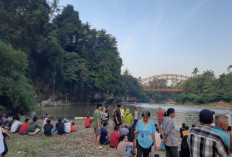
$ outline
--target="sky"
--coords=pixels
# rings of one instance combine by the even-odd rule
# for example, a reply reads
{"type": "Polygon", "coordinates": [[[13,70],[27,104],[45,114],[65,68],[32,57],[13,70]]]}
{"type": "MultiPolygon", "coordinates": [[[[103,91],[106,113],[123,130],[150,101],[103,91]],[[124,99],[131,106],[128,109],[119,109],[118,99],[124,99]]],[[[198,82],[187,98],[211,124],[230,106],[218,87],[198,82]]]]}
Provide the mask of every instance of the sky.
{"type": "Polygon", "coordinates": [[[122,73],[126,68],[135,77],[145,78],[149,76],[160,74],[177,74],[191,76],[193,70],[196,66],[201,73],[206,70],[213,70],[217,76],[223,73],[227,73],[227,67],[232,64],[232,0],[143,0],[60,0],[59,6],[63,7],[70,3],[79,13],[80,18],[84,23],[87,22],[91,25],[91,28],[104,29],[110,34],[117,38],[118,44],[118,49],[123,62],[122,73]]]}

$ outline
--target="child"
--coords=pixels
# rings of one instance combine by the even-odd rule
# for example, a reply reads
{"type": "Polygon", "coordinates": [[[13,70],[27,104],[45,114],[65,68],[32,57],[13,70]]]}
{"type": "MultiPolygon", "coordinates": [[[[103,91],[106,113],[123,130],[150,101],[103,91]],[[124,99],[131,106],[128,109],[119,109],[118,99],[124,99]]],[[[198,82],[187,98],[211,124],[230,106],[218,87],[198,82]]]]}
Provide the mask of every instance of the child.
{"type": "Polygon", "coordinates": [[[71,132],[76,132],[76,130],[75,123],[73,121],[71,127],[71,132]]]}
{"type": "Polygon", "coordinates": [[[29,119],[27,119],[29,118],[25,119],[24,123],[22,124],[20,128],[18,133],[21,135],[23,135],[27,134],[27,132],[29,128],[29,119]]]}
{"type": "Polygon", "coordinates": [[[129,151],[130,151],[130,153],[133,148],[132,145],[133,147],[133,143],[132,142],[128,142],[128,137],[126,136],[121,136],[119,140],[120,140],[120,142],[117,148],[117,153],[119,157],[125,157],[126,156],[126,152],[129,151]]]}
{"type": "Polygon", "coordinates": [[[91,125],[92,121],[89,117],[89,115],[87,115],[87,117],[85,121],[85,128],[89,128],[91,125]]]}
{"type": "Polygon", "coordinates": [[[45,136],[52,136],[52,133],[53,125],[49,123],[52,121],[49,119],[48,118],[44,126],[44,132],[45,136]]]}

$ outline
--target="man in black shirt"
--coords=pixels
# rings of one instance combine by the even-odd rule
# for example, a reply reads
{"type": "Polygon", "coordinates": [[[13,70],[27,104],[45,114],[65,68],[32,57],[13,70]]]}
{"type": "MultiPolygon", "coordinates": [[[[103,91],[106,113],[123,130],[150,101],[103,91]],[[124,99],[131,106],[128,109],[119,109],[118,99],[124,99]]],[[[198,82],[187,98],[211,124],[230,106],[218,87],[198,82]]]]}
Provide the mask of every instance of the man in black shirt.
{"type": "Polygon", "coordinates": [[[117,105],[117,108],[114,114],[114,121],[115,125],[119,126],[122,125],[121,112],[120,111],[121,105],[117,105]]]}
{"type": "Polygon", "coordinates": [[[51,120],[47,119],[47,121],[45,122],[47,122],[44,126],[44,132],[45,136],[52,136],[51,131],[52,133],[53,126],[50,124],[51,120]]]}
{"type": "Polygon", "coordinates": [[[64,128],[64,124],[61,119],[58,119],[58,123],[56,123],[56,128],[58,132],[58,135],[63,135],[65,132],[64,128]]]}

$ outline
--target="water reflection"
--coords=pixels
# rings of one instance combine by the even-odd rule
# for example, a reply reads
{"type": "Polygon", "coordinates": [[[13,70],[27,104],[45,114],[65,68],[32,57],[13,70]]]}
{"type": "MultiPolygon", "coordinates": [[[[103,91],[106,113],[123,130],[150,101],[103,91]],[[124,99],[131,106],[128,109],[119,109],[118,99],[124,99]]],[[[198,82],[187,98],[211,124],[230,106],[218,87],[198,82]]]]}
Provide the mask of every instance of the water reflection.
{"type": "MultiPolygon", "coordinates": [[[[157,122],[157,118],[156,111],[157,111],[159,107],[161,107],[165,110],[166,110],[171,107],[173,107],[176,111],[176,116],[174,120],[176,127],[177,128],[181,127],[181,125],[184,121],[187,125],[191,127],[192,125],[193,124],[198,125],[198,121],[197,120],[199,113],[202,109],[203,108],[198,108],[179,106],[175,106],[171,104],[146,104],[142,103],[144,104],[130,104],[124,105],[124,109],[129,108],[133,116],[134,114],[135,106],[138,105],[139,107],[139,114],[141,117],[142,111],[147,110],[151,111],[151,118],[156,124],[157,122]]],[[[38,108],[37,113],[38,117],[43,117],[46,113],[50,114],[55,120],[59,117],[73,119],[73,118],[79,116],[77,117],[87,116],[88,113],[91,117],[96,107],[96,105],[80,105],[76,106],[45,106],[38,108]]],[[[212,110],[217,114],[221,114],[225,113],[225,109],[210,109],[212,110]]],[[[114,107],[113,105],[110,105],[110,111],[111,113],[114,107]]],[[[232,114],[232,112],[230,109],[230,113],[232,114]]]]}

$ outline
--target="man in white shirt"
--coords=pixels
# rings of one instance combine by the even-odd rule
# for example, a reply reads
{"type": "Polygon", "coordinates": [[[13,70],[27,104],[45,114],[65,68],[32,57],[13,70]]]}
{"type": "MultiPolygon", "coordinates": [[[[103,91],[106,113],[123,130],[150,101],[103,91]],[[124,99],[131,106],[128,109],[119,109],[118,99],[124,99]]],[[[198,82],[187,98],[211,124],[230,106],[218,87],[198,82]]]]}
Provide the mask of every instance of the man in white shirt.
{"type": "Polygon", "coordinates": [[[13,133],[19,132],[17,131],[21,128],[19,127],[23,124],[19,121],[21,119],[19,118],[21,117],[17,116],[16,115],[15,120],[12,125],[10,131],[13,133]]]}
{"type": "Polygon", "coordinates": [[[65,130],[65,133],[70,133],[71,131],[71,123],[66,119],[64,119],[65,124],[64,122],[65,129],[64,127],[65,130]]]}
{"type": "Polygon", "coordinates": [[[43,122],[43,128],[46,123],[47,125],[47,121],[50,117],[50,115],[46,113],[46,117],[43,122]]]}

